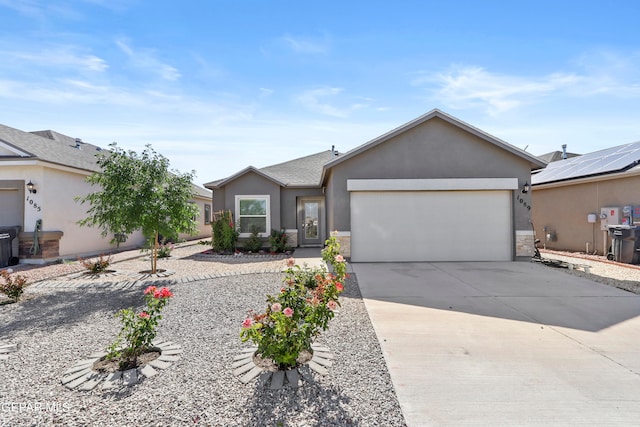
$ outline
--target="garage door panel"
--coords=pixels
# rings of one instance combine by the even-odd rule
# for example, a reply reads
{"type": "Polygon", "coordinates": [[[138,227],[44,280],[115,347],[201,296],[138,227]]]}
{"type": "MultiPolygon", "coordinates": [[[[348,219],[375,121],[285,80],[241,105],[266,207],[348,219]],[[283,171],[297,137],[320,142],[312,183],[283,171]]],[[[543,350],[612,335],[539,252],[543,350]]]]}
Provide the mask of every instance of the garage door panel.
{"type": "Polygon", "coordinates": [[[511,200],[509,191],[382,191],[378,192],[351,192],[352,221],[351,228],[351,248],[352,260],[356,262],[397,261],[498,261],[511,260],[512,254],[511,219],[511,200]]]}

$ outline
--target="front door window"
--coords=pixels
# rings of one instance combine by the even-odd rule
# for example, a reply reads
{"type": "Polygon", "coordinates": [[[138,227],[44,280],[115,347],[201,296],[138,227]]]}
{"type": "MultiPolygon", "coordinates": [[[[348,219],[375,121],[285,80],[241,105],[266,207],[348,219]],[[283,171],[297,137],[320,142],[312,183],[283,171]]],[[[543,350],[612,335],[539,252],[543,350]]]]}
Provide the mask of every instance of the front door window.
{"type": "Polygon", "coordinates": [[[319,218],[318,214],[319,210],[319,202],[304,202],[305,221],[304,226],[305,239],[318,239],[319,237],[318,227],[319,223],[319,218]]]}
{"type": "Polygon", "coordinates": [[[307,197],[298,199],[298,227],[299,245],[304,246],[317,247],[323,245],[325,232],[324,227],[324,199],[316,197],[307,197]]]}

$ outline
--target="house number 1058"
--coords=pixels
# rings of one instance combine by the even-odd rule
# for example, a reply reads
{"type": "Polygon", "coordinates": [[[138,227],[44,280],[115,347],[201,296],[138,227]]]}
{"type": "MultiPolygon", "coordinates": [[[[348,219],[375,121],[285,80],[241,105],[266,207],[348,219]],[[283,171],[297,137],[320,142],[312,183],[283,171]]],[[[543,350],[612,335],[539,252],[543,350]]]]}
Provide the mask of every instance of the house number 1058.
{"type": "Polygon", "coordinates": [[[29,204],[30,205],[39,212],[41,211],[41,206],[40,206],[32,199],[28,196],[27,195],[27,200],[29,204]]]}

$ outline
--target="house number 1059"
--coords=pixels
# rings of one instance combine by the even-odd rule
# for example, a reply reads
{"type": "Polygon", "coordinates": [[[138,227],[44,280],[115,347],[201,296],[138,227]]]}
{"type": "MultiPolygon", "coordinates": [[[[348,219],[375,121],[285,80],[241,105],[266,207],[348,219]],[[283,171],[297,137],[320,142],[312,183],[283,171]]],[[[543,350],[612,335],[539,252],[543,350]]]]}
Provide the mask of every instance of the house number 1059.
{"type": "Polygon", "coordinates": [[[516,195],[516,198],[523,207],[528,209],[530,212],[531,208],[531,205],[526,202],[524,198],[523,199],[520,195],[516,195]]]}
{"type": "Polygon", "coordinates": [[[39,205],[32,199],[28,196],[27,195],[27,200],[29,204],[30,205],[39,212],[41,211],[41,206],[39,205]]]}

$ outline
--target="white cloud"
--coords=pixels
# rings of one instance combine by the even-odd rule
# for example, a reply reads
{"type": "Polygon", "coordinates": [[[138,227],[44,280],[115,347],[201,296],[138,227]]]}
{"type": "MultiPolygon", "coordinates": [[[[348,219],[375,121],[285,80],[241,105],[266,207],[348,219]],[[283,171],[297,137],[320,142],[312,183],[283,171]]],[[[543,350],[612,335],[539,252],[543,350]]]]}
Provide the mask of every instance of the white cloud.
{"type": "MultiPolygon", "coordinates": [[[[75,20],[82,20],[84,17],[77,7],[69,2],[63,1],[41,0],[0,0],[0,7],[5,7],[13,10],[26,17],[42,21],[48,20],[54,17],[75,20]]],[[[82,0],[82,2],[91,4],[108,9],[120,12],[124,11],[132,0],[82,0]]]]}
{"type": "Polygon", "coordinates": [[[82,71],[101,72],[107,69],[108,65],[104,59],[91,54],[82,54],[77,52],[79,49],[73,46],[51,46],[35,51],[31,51],[24,49],[19,51],[15,50],[4,50],[0,51],[0,55],[8,60],[13,61],[13,65],[19,64],[28,66],[69,68],[82,71]]]}
{"type": "Polygon", "coordinates": [[[455,67],[449,71],[415,78],[412,83],[417,86],[421,86],[427,83],[433,83],[435,87],[433,96],[448,107],[459,109],[468,108],[484,108],[491,114],[497,114],[505,112],[535,101],[537,99],[578,84],[583,78],[572,74],[563,74],[559,73],[539,78],[531,78],[490,73],[483,68],[470,66],[472,67],[455,67]]]}
{"type": "Polygon", "coordinates": [[[635,61],[612,54],[601,54],[580,59],[578,69],[569,72],[560,71],[538,76],[514,75],[495,73],[478,66],[453,66],[444,72],[432,73],[419,73],[411,82],[414,86],[425,87],[430,93],[432,98],[450,108],[461,109],[471,108],[483,110],[491,115],[497,115],[529,105],[552,99],[576,99],[604,95],[622,98],[640,97],[640,79],[636,71],[640,65],[639,56],[635,55],[635,61]]]}
{"type": "Polygon", "coordinates": [[[159,75],[163,79],[171,81],[177,80],[182,76],[176,68],[157,59],[155,51],[149,49],[135,50],[129,44],[128,40],[122,39],[118,39],[115,43],[129,58],[131,60],[131,64],[136,68],[159,75]]]}
{"type": "Polygon", "coordinates": [[[369,106],[368,100],[364,99],[365,102],[353,102],[345,107],[340,107],[333,105],[342,101],[337,97],[343,93],[343,88],[329,87],[324,87],[307,90],[296,96],[295,101],[310,110],[324,115],[341,118],[348,117],[352,112],[369,106]],[[334,100],[334,104],[325,101],[328,99],[334,100]]]}
{"type": "Polygon", "coordinates": [[[307,54],[323,54],[329,52],[329,42],[326,37],[319,39],[314,39],[297,36],[292,36],[287,34],[280,39],[285,42],[286,45],[296,53],[307,54]]]}
{"type": "Polygon", "coordinates": [[[273,89],[265,88],[259,88],[260,94],[260,98],[264,98],[269,97],[275,92],[273,89]]]}

